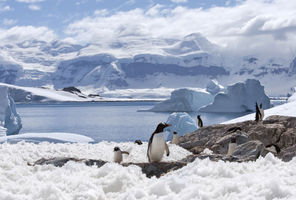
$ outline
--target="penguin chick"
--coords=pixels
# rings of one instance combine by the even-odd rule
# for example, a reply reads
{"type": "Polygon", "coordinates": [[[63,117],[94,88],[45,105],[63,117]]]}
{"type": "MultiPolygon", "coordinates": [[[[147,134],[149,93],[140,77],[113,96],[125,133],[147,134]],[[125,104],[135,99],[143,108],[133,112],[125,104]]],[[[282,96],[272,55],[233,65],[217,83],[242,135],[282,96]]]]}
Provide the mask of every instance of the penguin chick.
{"type": "Polygon", "coordinates": [[[197,124],[199,128],[203,127],[203,122],[200,116],[201,115],[197,115],[197,124]]]}
{"type": "Polygon", "coordinates": [[[147,153],[148,161],[151,162],[160,162],[163,156],[165,150],[167,154],[165,155],[169,156],[169,149],[164,137],[164,133],[163,132],[165,128],[171,126],[171,124],[161,123],[159,123],[156,129],[151,136],[149,140],[147,153]]]}
{"type": "Polygon", "coordinates": [[[142,145],[143,144],[141,140],[135,140],[134,144],[135,143],[139,145],[142,145]]]}
{"type": "Polygon", "coordinates": [[[229,144],[228,149],[227,155],[229,156],[233,156],[232,155],[237,145],[236,140],[236,138],[231,138],[231,140],[229,144]]]}
{"type": "Polygon", "coordinates": [[[179,137],[177,132],[173,132],[173,137],[171,143],[174,144],[178,145],[179,143],[179,137]]]}
{"type": "Polygon", "coordinates": [[[119,163],[121,163],[123,159],[123,158],[122,154],[126,154],[129,155],[129,152],[123,151],[121,151],[119,147],[114,147],[114,162],[119,163]]]}

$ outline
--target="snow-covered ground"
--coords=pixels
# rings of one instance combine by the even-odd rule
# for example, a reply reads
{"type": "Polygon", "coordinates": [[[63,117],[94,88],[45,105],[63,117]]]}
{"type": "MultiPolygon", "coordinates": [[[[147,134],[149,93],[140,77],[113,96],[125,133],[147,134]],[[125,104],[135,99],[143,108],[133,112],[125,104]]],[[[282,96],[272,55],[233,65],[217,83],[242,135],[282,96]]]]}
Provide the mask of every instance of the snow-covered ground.
{"type": "MultiPolygon", "coordinates": [[[[275,158],[270,154],[265,158],[260,158],[255,162],[240,163],[216,162],[198,159],[194,162],[179,170],[170,173],[158,179],[154,177],[150,179],[145,176],[137,166],[123,167],[114,163],[109,163],[100,168],[87,166],[81,163],[70,162],[61,168],[50,165],[44,166],[28,166],[27,162],[32,162],[43,157],[48,158],[56,156],[68,156],[80,158],[90,158],[107,160],[111,161],[113,156],[113,147],[118,146],[125,150],[129,150],[131,153],[124,161],[142,162],[146,160],[146,153],[147,143],[141,146],[130,143],[109,143],[103,142],[96,144],[52,144],[47,142],[36,144],[22,142],[15,144],[4,143],[0,145],[0,199],[27,200],[35,199],[50,200],[85,199],[93,200],[102,199],[206,199],[296,199],[296,159],[286,163],[275,158]]],[[[174,160],[182,158],[189,154],[187,151],[174,145],[170,145],[171,155],[163,160],[174,160]]]]}

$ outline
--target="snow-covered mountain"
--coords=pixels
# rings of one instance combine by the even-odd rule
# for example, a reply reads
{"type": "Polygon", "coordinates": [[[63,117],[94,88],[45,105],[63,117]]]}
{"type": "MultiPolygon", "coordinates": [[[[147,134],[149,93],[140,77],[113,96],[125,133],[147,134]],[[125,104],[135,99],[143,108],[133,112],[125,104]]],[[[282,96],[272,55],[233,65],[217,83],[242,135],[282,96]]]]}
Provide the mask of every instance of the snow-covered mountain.
{"type": "Polygon", "coordinates": [[[14,44],[0,44],[0,82],[25,86],[52,86],[58,89],[71,86],[95,89],[105,87],[109,89],[150,88],[167,87],[171,88],[184,87],[205,87],[209,79],[216,78],[223,86],[239,81],[243,81],[248,78],[255,78],[260,80],[269,95],[286,95],[292,87],[296,86],[296,59],[291,60],[285,58],[265,57],[250,55],[242,56],[226,53],[225,49],[212,43],[200,34],[195,33],[185,37],[181,40],[169,39],[131,40],[127,43],[121,38],[110,44],[90,44],[82,45],[61,41],[48,42],[36,40],[32,40],[14,44]]]}

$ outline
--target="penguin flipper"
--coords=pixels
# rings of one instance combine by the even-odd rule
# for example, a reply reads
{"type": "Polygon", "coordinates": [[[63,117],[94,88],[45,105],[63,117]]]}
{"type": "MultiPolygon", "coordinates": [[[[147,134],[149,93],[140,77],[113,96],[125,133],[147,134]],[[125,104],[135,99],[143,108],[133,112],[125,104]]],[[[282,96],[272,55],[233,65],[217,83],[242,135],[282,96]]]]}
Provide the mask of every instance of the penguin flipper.
{"type": "Polygon", "coordinates": [[[150,155],[151,146],[154,134],[155,133],[153,133],[150,138],[148,143],[148,147],[147,152],[148,161],[151,162],[150,155]]]}
{"type": "Polygon", "coordinates": [[[165,150],[167,154],[165,155],[169,156],[170,153],[169,150],[167,143],[165,141],[165,150]]]}
{"type": "Polygon", "coordinates": [[[125,151],[121,151],[122,154],[126,154],[129,155],[129,152],[125,151]]]}

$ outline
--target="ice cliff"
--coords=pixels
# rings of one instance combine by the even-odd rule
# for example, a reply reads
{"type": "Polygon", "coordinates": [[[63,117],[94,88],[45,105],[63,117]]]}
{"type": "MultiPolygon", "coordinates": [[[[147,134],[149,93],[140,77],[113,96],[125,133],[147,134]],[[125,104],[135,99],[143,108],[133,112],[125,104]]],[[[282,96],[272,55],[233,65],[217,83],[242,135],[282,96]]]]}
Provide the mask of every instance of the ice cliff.
{"type": "Polygon", "coordinates": [[[15,105],[13,99],[9,96],[7,87],[0,86],[0,135],[5,135],[4,133],[6,132],[6,135],[10,135],[17,134],[19,133],[19,131],[22,127],[21,119],[19,115],[16,111],[15,105]]]}

